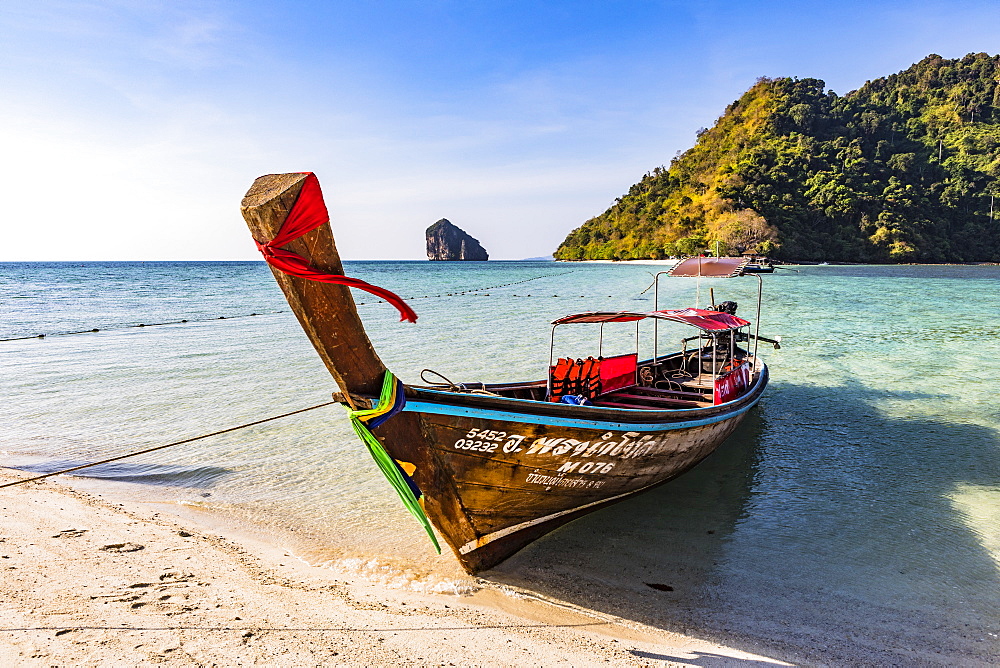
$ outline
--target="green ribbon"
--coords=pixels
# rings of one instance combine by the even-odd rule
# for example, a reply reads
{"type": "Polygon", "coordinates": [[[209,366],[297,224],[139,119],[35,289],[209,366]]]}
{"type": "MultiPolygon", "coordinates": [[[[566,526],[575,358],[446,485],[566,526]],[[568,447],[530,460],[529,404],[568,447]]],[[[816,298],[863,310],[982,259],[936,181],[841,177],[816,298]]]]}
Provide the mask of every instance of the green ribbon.
{"type": "Polygon", "coordinates": [[[429,520],[398,465],[368,428],[365,421],[375,418],[391,409],[394,403],[397,386],[396,380],[392,373],[387,370],[385,374],[382,392],[378,402],[372,409],[351,411],[349,415],[352,426],[359,437],[363,441],[372,457],[383,474],[398,494],[407,510],[419,521],[426,531],[438,554],[442,552],[429,520]]]}

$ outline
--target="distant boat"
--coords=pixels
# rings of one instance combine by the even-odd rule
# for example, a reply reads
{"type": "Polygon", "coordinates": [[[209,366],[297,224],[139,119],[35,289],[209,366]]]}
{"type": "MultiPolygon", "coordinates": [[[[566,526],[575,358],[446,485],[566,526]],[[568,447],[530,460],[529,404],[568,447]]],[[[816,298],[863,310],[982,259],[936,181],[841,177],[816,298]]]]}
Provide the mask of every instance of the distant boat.
{"type": "Polygon", "coordinates": [[[553,343],[557,329],[567,325],[596,324],[595,348],[578,357],[554,358],[551,344],[547,378],[513,383],[453,383],[441,376],[422,375],[423,385],[403,384],[387,370],[375,352],[358,315],[349,287],[375,292],[397,307],[406,320],[417,317],[403,301],[386,290],[344,276],[317,181],[312,174],[281,174],[258,177],[242,202],[243,214],[297,318],[340,387],[335,397],[350,409],[355,429],[412,514],[420,520],[437,546],[431,522],[470,574],[492,567],[537,538],[578,517],[664,483],[696,465],[728,437],[761,396],[768,381],[768,368],[757,355],[757,341],[778,342],[758,336],[760,327],[736,315],[736,304],[730,301],[711,308],[658,309],[659,276],[737,277],[744,274],[745,258],[691,258],[658,275],[654,311],[587,312],[568,315],[551,322],[553,343]],[[639,361],[639,349],[606,356],[602,345],[605,325],[654,323],[653,358],[639,361]],[[681,350],[659,355],[655,337],[660,322],[682,323],[694,329],[681,350]]]}
{"type": "Polygon", "coordinates": [[[743,270],[746,273],[760,274],[767,273],[774,273],[775,270],[773,264],[768,258],[761,256],[749,256],[748,261],[743,270]]]}

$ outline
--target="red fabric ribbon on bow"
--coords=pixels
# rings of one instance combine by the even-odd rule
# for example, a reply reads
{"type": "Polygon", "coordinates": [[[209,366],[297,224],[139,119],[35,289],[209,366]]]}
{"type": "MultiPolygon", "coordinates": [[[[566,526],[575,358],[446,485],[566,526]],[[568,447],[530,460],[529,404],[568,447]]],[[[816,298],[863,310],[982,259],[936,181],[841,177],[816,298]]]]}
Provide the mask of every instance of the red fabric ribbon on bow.
{"type": "Polygon", "coordinates": [[[276,237],[267,243],[255,242],[267,263],[289,275],[319,282],[339,284],[365,291],[382,298],[397,308],[401,316],[401,321],[416,322],[417,314],[397,294],[358,279],[322,272],[312,267],[305,258],[293,252],[279,248],[329,221],[329,216],[322,194],[318,180],[314,174],[309,172],[297,199],[276,237]]]}

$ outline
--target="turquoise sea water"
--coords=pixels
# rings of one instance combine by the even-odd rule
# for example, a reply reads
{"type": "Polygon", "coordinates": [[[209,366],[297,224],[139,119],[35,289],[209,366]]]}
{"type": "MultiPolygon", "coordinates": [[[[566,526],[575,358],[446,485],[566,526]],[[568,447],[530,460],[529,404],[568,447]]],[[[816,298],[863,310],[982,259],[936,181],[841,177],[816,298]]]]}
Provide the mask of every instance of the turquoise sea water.
{"type": "MultiPolygon", "coordinates": [[[[940,663],[988,664],[1000,660],[1000,342],[1000,267],[914,266],[813,266],[764,277],[763,334],[783,336],[783,349],[760,351],[771,367],[772,385],[735,436],[699,467],[668,485],[577,521],[537,542],[483,577],[654,626],[791,651],[819,662],[834,662],[859,648],[877,664],[909,664],[940,655],[940,663]]],[[[0,342],[0,465],[47,471],[196,435],[327,401],[335,386],[291,314],[264,264],[247,263],[0,263],[0,339],[47,336],[0,342]]],[[[451,555],[438,556],[376,471],[338,405],[96,469],[75,481],[89,489],[222,512],[272,532],[308,560],[402,586],[463,593],[482,585],[461,573],[451,555]]],[[[385,363],[406,381],[428,366],[455,380],[509,381],[542,378],[548,355],[549,320],[572,312],[599,309],[651,310],[650,264],[348,262],[347,273],[413,298],[419,324],[398,323],[394,309],[356,292],[369,333],[385,363]]],[[[735,299],[749,317],[757,280],[703,281],[699,298],[735,299]]],[[[667,278],[660,306],[690,306],[698,295],[693,281],[667,278]]],[[[574,330],[561,345],[584,346],[590,335],[574,330]]],[[[629,331],[609,337],[609,345],[633,346],[629,331]]]]}

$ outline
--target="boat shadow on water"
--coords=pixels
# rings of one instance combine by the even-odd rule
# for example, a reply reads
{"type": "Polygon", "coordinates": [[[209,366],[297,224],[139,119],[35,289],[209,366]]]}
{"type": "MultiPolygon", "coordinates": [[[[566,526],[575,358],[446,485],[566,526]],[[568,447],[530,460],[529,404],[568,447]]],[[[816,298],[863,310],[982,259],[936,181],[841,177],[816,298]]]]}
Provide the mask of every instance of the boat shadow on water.
{"type": "Polygon", "coordinates": [[[748,649],[773,648],[796,660],[902,662],[914,660],[989,661],[1000,657],[1000,625],[994,612],[1000,607],[1000,545],[996,483],[1000,478],[1000,437],[988,427],[918,418],[891,417],[878,407],[887,401],[935,399],[931,395],[874,390],[857,384],[830,388],[774,382],[770,393],[721,448],[690,472],[665,485],[564,526],[481,576],[487,579],[660,628],[708,637],[748,649]]]}

